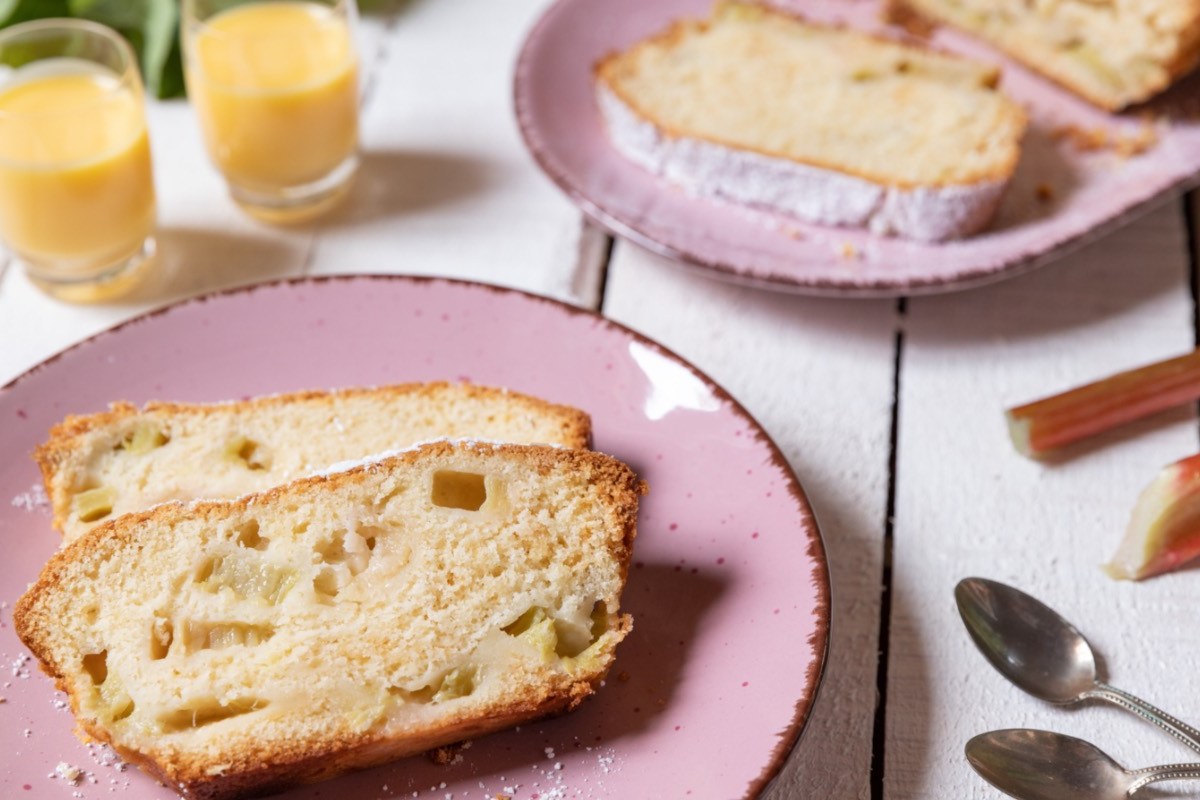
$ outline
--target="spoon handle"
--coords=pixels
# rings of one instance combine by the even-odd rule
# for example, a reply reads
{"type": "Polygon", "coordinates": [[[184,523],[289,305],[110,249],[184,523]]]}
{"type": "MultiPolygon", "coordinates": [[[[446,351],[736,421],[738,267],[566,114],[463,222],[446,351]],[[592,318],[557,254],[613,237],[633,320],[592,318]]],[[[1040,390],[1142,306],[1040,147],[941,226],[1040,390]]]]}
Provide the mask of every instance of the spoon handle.
{"type": "Polygon", "coordinates": [[[1129,776],[1134,779],[1126,791],[1126,795],[1131,795],[1148,784],[1168,780],[1200,779],[1200,764],[1173,764],[1127,771],[1129,776]]]}
{"type": "Polygon", "coordinates": [[[1172,736],[1189,748],[1200,753],[1200,731],[1136,697],[1121,690],[1098,681],[1094,688],[1082,696],[1103,700],[1121,707],[1139,716],[1172,736]]]}

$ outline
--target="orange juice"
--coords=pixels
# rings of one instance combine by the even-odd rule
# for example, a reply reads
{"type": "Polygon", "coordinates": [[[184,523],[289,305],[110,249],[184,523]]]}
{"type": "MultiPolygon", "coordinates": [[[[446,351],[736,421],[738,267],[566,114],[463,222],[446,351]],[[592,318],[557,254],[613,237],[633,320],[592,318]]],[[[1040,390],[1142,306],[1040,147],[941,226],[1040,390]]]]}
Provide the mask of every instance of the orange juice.
{"type": "Polygon", "coordinates": [[[331,8],[310,2],[254,2],[223,11],[200,23],[191,38],[187,67],[188,85],[213,159],[230,184],[253,191],[268,192],[319,182],[354,155],[357,145],[357,65],[349,24],[331,8]]]}
{"type": "Polygon", "coordinates": [[[155,199],[147,130],[137,86],[122,86],[117,75],[94,63],[68,58],[42,60],[19,71],[14,79],[0,89],[0,237],[29,263],[52,265],[57,271],[83,277],[138,253],[155,228],[155,199]]]}

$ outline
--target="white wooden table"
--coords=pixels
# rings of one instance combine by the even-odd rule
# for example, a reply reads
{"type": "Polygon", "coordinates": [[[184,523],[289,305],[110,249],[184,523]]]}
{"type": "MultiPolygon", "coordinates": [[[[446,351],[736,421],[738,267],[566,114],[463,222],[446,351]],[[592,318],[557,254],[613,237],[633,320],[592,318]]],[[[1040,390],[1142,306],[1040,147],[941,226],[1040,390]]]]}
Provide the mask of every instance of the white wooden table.
{"type": "Polygon", "coordinates": [[[1197,219],[1177,200],[1065,260],[1023,277],[966,293],[901,300],[831,300],[789,296],[714,282],[594,229],[537,170],[521,146],[510,109],[511,69],[519,43],[545,1],[414,0],[386,5],[363,17],[367,86],[362,122],[367,167],[348,208],[314,228],[280,230],[259,225],[236,210],[204,155],[194,114],[185,102],[152,103],[150,114],[160,205],[164,273],[127,303],[100,307],[73,307],[45,298],[13,267],[0,274],[0,386],[53,353],[123,319],[186,296],[266,279],[346,272],[388,272],[452,276],[517,287],[595,309],[660,341],[710,374],[756,415],[788,456],[820,516],[833,578],[833,640],[823,689],[806,735],[767,796],[829,798],[1000,797],[972,774],[961,753],[969,736],[995,727],[1047,727],[1090,739],[1131,767],[1189,759],[1174,741],[1109,708],[1055,710],[1022,695],[984,665],[959,624],[951,589],[962,576],[985,575],[1024,587],[1071,617],[1108,661],[1110,680],[1195,723],[1200,717],[1197,617],[1200,576],[1193,570],[1138,585],[1113,583],[1097,569],[1119,540],[1136,495],[1162,465],[1200,450],[1195,409],[1185,408],[1113,436],[1057,467],[1035,464],[1014,454],[1001,421],[1003,408],[1113,371],[1190,350],[1196,342],[1197,219]]]}

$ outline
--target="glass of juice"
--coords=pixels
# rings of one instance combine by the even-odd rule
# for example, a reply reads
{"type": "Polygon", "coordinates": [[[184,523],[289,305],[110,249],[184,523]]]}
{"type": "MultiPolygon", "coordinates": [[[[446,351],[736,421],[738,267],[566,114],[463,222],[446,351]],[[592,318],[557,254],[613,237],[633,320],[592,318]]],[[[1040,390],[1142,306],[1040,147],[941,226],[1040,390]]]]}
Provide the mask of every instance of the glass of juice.
{"type": "Polygon", "coordinates": [[[234,200],[253,216],[272,222],[293,222],[307,220],[330,208],[344,195],[358,166],[358,61],[352,36],[357,13],[353,0],[184,0],[182,25],[187,89],[200,121],[209,154],[224,177],[234,200]]]}
{"type": "Polygon", "coordinates": [[[85,302],[108,299],[131,289],[146,272],[155,252],[156,205],[142,85],[135,56],[126,42],[114,31],[89,21],[62,19],[23,23],[0,31],[0,238],[24,265],[31,280],[46,292],[65,300],[85,302]]]}

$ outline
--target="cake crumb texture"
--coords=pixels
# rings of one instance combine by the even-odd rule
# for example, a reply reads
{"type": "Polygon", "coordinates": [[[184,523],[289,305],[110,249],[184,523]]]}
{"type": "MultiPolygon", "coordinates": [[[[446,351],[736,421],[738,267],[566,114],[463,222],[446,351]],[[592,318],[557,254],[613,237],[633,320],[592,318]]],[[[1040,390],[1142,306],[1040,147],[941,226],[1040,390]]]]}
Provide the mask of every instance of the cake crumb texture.
{"type": "Polygon", "coordinates": [[[35,453],[52,506],[54,524],[69,542],[102,522],[164,502],[202,498],[232,498],[264,490],[342,462],[403,448],[422,441],[443,438],[473,438],[511,442],[553,444],[573,448],[589,446],[590,418],[580,410],[501,389],[466,384],[430,383],[277,395],[236,402],[207,405],[153,402],[140,409],[126,402],[112,404],[109,411],[85,416],[70,416],[52,429],[48,439],[35,453]]]}
{"type": "Polygon", "coordinates": [[[619,611],[644,484],[620,461],[591,451],[524,445],[436,442],[351,471],[304,479],[238,500],[166,504],[104,523],[58,552],[14,609],[16,631],[67,697],[82,731],[191,797],[233,799],[425,751],[576,706],[599,686],[632,622],[619,611]]]}
{"type": "Polygon", "coordinates": [[[953,25],[985,40],[1104,109],[1118,111],[1153,97],[1200,64],[1200,0],[897,0],[891,10],[892,17],[907,18],[917,15],[953,25]]]}
{"type": "Polygon", "coordinates": [[[979,230],[990,219],[1017,164],[1026,121],[1024,111],[996,88],[1000,75],[993,66],[848,29],[819,25],[753,3],[721,2],[708,20],[679,20],[667,30],[603,59],[596,67],[597,99],[614,145],[631,160],[691,190],[786,213],[817,223],[858,227],[925,240],[952,238],[979,230]]]}

